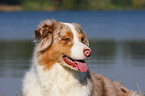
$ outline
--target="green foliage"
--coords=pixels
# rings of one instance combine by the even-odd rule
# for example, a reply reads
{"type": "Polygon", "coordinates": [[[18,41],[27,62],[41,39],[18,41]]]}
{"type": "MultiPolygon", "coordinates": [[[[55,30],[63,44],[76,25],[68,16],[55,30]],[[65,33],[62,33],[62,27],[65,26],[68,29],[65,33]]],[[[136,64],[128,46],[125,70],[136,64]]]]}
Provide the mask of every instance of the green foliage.
{"type": "Polygon", "coordinates": [[[145,0],[0,0],[1,5],[2,4],[6,3],[7,4],[14,4],[21,5],[23,10],[110,10],[114,9],[112,10],[121,9],[145,9],[145,0]]]}
{"type": "Polygon", "coordinates": [[[20,4],[24,1],[20,0],[0,0],[0,4],[8,4],[13,5],[20,4]]]}
{"type": "Polygon", "coordinates": [[[145,0],[132,0],[133,7],[136,8],[140,8],[145,7],[145,0]]]}
{"type": "Polygon", "coordinates": [[[91,0],[91,2],[89,2],[89,9],[94,10],[98,9],[101,10],[108,9],[111,4],[111,1],[109,0],[91,0]]]}
{"type": "Polygon", "coordinates": [[[78,1],[74,0],[63,0],[63,8],[66,9],[70,10],[75,9],[77,9],[78,5],[77,7],[76,2],[78,1]]]}
{"type": "Polygon", "coordinates": [[[62,8],[66,10],[79,10],[88,9],[88,5],[89,1],[87,0],[62,0],[62,4],[63,4],[62,8]]]}
{"type": "Polygon", "coordinates": [[[111,0],[112,2],[112,4],[117,5],[126,6],[131,5],[132,1],[133,0],[111,0]]]}
{"type": "Polygon", "coordinates": [[[25,2],[23,2],[22,6],[24,11],[25,10],[48,10],[53,9],[53,8],[52,4],[48,1],[44,0],[25,0],[25,2]]]}

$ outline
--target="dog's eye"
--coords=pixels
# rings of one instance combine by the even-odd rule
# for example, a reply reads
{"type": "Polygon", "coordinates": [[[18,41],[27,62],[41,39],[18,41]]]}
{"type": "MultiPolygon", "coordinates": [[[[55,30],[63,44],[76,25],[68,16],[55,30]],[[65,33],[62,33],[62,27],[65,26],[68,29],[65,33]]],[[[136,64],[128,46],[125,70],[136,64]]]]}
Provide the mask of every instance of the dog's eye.
{"type": "Polygon", "coordinates": [[[70,38],[65,38],[61,40],[68,42],[70,41],[70,38]]]}
{"type": "Polygon", "coordinates": [[[81,41],[84,42],[84,38],[82,36],[81,41]]]}

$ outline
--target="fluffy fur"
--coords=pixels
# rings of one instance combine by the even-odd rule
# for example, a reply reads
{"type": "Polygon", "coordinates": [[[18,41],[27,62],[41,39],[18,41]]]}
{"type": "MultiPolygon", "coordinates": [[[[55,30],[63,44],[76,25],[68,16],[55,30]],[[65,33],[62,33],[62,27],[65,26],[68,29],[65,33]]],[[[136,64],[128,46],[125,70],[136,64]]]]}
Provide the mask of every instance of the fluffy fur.
{"type": "Polygon", "coordinates": [[[23,81],[23,96],[140,96],[134,92],[130,90],[129,90],[121,84],[118,82],[114,82],[107,78],[99,74],[95,74],[88,70],[85,61],[91,54],[91,50],[90,50],[88,41],[85,33],[82,29],[80,25],[73,23],[66,23],[60,22],[53,20],[47,20],[43,22],[42,22],[38,29],[35,32],[35,42],[36,42],[34,51],[32,64],[29,71],[26,74],[23,81]],[[80,62],[78,63],[73,63],[75,62],[80,62]]]}

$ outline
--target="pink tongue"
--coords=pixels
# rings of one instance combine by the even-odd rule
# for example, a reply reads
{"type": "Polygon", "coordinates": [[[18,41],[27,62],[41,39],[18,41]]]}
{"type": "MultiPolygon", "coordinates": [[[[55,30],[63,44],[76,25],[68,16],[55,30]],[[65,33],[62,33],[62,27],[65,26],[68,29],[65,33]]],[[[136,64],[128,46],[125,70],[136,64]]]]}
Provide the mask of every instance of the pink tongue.
{"type": "Polygon", "coordinates": [[[76,61],[75,62],[78,66],[78,67],[81,72],[85,72],[89,69],[88,68],[86,63],[84,63],[76,61]]]}

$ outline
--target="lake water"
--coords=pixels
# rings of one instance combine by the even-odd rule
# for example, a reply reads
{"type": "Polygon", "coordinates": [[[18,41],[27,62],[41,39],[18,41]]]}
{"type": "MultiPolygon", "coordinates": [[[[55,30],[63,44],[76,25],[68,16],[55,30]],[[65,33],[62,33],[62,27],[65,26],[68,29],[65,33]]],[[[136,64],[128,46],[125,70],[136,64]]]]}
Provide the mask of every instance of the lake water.
{"type": "Polygon", "coordinates": [[[16,96],[16,91],[21,95],[21,82],[25,72],[27,71],[31,63],[31,59],[33,51],[33,47],[34,45],[32,41],[34,33],[33,33],[37,26],[41,21],[49,18],[53,18],[60,21],[67,22],[76,22],[82,25],[87,34],[90,42],[90,46],[93,50],[93,54],[87,62],[90,70],[96,73],[100,73],[112,80],[120,81],[120,77],[122,82],[122,83],[130,89],[139,91],[138,90],[136,83],[138,83],[142,92],[145,92],[145,11],[81,11],[63,12],[60,11],[56,12],[11,12],[7,13],[3,12],[0,12],[0,71],[0,96],[6,88],[5,96],[16,96]]]}

